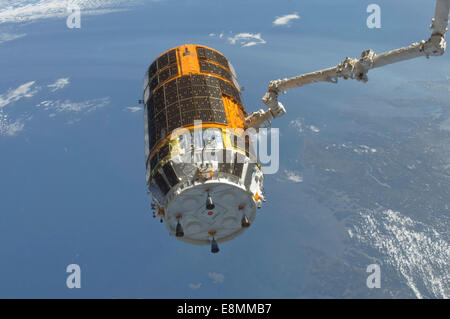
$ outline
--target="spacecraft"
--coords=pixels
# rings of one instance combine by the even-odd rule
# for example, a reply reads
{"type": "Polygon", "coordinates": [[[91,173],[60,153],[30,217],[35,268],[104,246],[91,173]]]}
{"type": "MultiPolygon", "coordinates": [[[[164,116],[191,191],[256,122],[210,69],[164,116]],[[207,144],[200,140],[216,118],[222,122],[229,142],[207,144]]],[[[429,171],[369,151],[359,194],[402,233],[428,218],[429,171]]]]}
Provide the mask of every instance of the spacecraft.
{"type": "Polygon", "coordinates": [[[240,234],[248,228],[255,217],[257,208],[261,206],[264,198],[262,170],[256,159],[253,142],[249,135],[245,135],[247,113],[241,102],[241,89],[233,67],[224,55],[209,47],[197,45],[183,45],[166,51],[150,65],[144,81],[145,123],[145,136],[147,165],[146,176],[155,214],[166,226],[170,234],[186,242],[197,244],[211,244],[211,252],[219,252],[218,243],[229,240],[240,234]]]}
{"type": "Polygon", "coordinates": [[[263,186],[264,175],[255,151],[255,140],[246,132],[250,129],[257,129],[270,125],[272,120],[285,114],[286,110],[278,100],[279,95],[290,89],[317,82],[337,83],[339,78],[368,82],[368,70],[423,56],[427,57],[444,55],[446,46],[445,35],[448,24],[450,0],[437,0],[435,14],[431,27],[432,33],[429,39],[395,50],[376,55],[372,50],[363,51],[359,59],[347,58],[338,65],[334,67],[290,78],[271,81],[262,101],[267,108],[248,115],[241,101],[241,89],[234,68],[225,56],[214,49],[201,45],[182,45],[164,52],[149,67],[144,80],[144,100],[146,167],[146,180],[155,217],[164,222],[170,235],[189,243],[201,245],[211,245],[211,253],[219,252],[219,243],[230,240],[244,232],[256,218],[256,210],[266,201],[263,186]]]}

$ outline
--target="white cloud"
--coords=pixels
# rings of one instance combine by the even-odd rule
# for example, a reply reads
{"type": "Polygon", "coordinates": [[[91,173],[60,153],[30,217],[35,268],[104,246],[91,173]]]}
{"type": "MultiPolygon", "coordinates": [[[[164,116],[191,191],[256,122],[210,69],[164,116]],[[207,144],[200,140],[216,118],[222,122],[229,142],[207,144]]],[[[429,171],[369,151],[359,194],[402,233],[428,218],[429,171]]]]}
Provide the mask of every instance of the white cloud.
{"type": "Polygon", "coordinates": [[[240,33],[232,37],[228,37],[228,39],[229,43],[234,45],[238,43],[243,47],[248,47],[260,44],[266,44],[266,42],[262,37],[260,33],[256,34],[250,33],[240,33]]]}
{"type": "Polygon", "coordinates": [[[14,89],[10,89],[5,93],[0,95],[0,136],[15,136],[21,132],[24,129],[25,121],[31,119],[31,117],[18,119],[14,120],[8,117],[8,115],[6,112],[6,106],[19,100],[25,98],[30,98],[36,94],[41,88],[35,85],[35,81],[30,81],[14,89]]]}
{"type": "Polygon", "coordinates": [[[54,117],[55,112],[59,112],[59,113],[63,112],[82,113],[80,112],[88,113],[100,108],[102,108],[106,106],[110,103],[110,99],[107,97],[101,98],[89,100],[81,102],[75,102],[68,100],[61,101],[61,100],[48,101],[43,101],[36,106],[52,112],[49,116],[54,117]]]}
{"type": "Polygon", "coordinates": [[[300,133],[302,133],[304,129],[303,128],[303,120],[301,119],[295,119],[297,120],[292,120],[289,124],[289,126],[295,129],[300,133]]]}
{"type": "Polygon", "coordinates": [[[137,112],[142,111],[142,107],[138,106],[133,106],[135,107],[128,107],[124,109],[127,110],[133,113],[137,112]]]}
{"type": "Polygon", "coordinates": [[[290,14],[284,15],[280,17],[275,17],[277,18],[273,21],[273,25],[276,26],[287,26],[291,24],[293,20],[300,19],[300,16],[297,14],[299,13],[294,13],[290,14]]]}
{"type": "Polygon", "coordinates": [[[0,111],[0,136],[15,136],[19,133],[24,129],[24,122],[21,120],[11,121],[9,120],[7,115],[3,114],[3,110],[1,108],[0,111]]]}
{"type": "Polygon", "coordinates": [[[10,41],[21,38],[27,35],[25,34],[14,34],[8,33],[2,32],[4,33],[0,33],[0,44],[5,42],[10,41]]]}
{"type": "Polygon", "coordinates": [[[371,153],[375,153],[378,151],[374,148],[372,148],[366,145],[360,145],[352,150],[358,154],[366,154],[371,153]]]}
{"type": "Polygon", "coordinates": [[[10,137],[18,135],[23,130],[25,126],[25,122],[31,120],[33,116],[23,116],[19,119],[14,120],[9,118],[7,113],[6,115],[5,110],[4,108],[0,108],[0,136],[8,136],[10,137]]]}
{"type": "MultiPolygon", "coordinates": [[[[36,85],[36,81],[31,81],[18,86],[17,88],[9,89],[6,93],[0,94],[0,136],[16,136],[23,130],[26,122],[32,119],[26,109],[20,108],[22,114],[15,115],[15,119],[11,118],[7,112],[11,104],[25,98],[30,98],[40,91],[41,87],[36,85]]],[[[108,105],[110,102],[110,97],[105,97],[79,102],[75,102],[68,100],[47,100],[37,104],[37,107],[49,112],[49,117],[54,118],[60,113],[68,113],[77,114],[79,117],[69,119],[68,124],[72,124],[81,120],[79,115],[88,113],[108,105]]],[[[60,78],[55,83],[48,85],[53,92],[66,86],[69,82],[68,78],[60,78]]]]}
{"type": "Polygon", "coordinates": [[[359,221],[352,222],[353,239],[359,242],[365,247],[372,247],[378,251],[386,265],[391,267],[404,277],[406,283],[418,298],[429,297],[448,299],[450,295],[448,288],[449,274],[450,247],[447,238],[447,234],[442,233],[428,224],[413,219],[399,212],[390,210],[361,211],[359,221]]]}
{"type": "Polygon", "coordinates": [[[295,183],[299,183],[303,182],[303,177],[298,173],[294,171],[288,170],[284,170],[284,175],[285,179],[291,182],[295,183]]]}
{"type": "Polygon", "coordinates": [[[302,118],[297,118],[297,119],[290,121],[289,126],[295,129],[298,133],[303,134],[301,133],[309,131],[313,133],[318,133],[321,131],[320,130],[317,126],[311,125],[305,125],[305,120],[302,118]]]}
{"type": "Polygon", "coordinates": [[[97,15],[126,10],[128,7],[146,2],[142,0],[70,0],[12,0],[9,1],[0,1],[0,23],[14,23],[34,21],[39,19],[62,18],[66,18],[68,15],[67,7],[69,3],[77,4],[81,9],[81,14],[97,15]]]}
{"type": "Polygon", "coordinates": [[[6,136],[15,136],[22,131],[24,127],[24,124],[21,120],[10,123],[6,122],[5,123],[0,120],[0,137],[1,135],[6,136]]]}
{"type": "Polygon", "coordinates": [[[220,34],[212,33],[209,34],[210,37],[217,37],[221,39],[224,37],[224,33],[222,31],[220,34]]]}
{"type": "Polygon", "coordinates": [[[66,124],[71,125],[72,125],[81,121],[81,119],[79,118],[73,118],[75,119],[71,119],[66,122],[66,124]]]}
{"type": "Polygon", "coordinates": [[[51,88],[51,91],[54,92],[65,87],[66,86],[70,83],[69,78],[61,78],[57,80],[56,81],[56,82],[52,84],[49,84],[48,87],[51,88]]]}
{"type": "Polygon", "coordinates": [[[222,283],[224,280],[224,275],[220,273],[210,272],[209,271],[208,275],[213,281],[214,284],[218,283],[222,283]]]}
{"type": "Polygon", "coordinates": [[[6,93],[0,95],[0,108],[2,108],[9,104],[19,100],[23,98],[30,98],[35,94],[41,89],[39,87],[35,86],[35,81],[31,81],[21,85],[15,89],[11,89],[6,93]]]}
{"type": "Polygon", "coordinates": [[[320,131],[320,129],[313,125],[310,125],[309,128],[312,132],[317,133],[321,132],[320,131]]]}
{"type": "Polygon", "coordinates": [[[187,286],[193,290],[196,290],[200,288],[201,287],[201,283],[195,284],[191,283],[187,286]]]}

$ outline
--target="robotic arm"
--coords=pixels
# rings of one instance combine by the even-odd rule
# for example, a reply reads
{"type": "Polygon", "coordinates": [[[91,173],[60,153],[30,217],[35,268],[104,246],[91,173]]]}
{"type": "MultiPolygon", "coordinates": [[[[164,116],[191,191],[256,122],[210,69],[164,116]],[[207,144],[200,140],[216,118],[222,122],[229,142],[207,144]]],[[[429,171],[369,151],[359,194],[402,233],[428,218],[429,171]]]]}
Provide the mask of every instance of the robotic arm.
{"type": "Polygon", "coordinates": [[[450,10],[450,0],[437,0],[435,12],[435,17],[432,21],[431,29],[433,30],[431,37],[426,41],[422,41],[419,43],[414,43],[409,46],[394,50],[378,55],[372,50],[363,51],[361,55],[360,59],[351,58],[347,58],[337,66],[330,68],[290,78],[281,79],[270,82],[268,90],[262,99],[263,103],[270,109],[266,111],[262,110],[253,113],[245,119],[248,127],[258,128],[264,125],[268,125],[272,119],[282,116],[286,113],[285,109],[282,104],[278,101],[278,96],[281,92],[285,93],[289,89],[298,87],[317,82],[325,82],[338,83],[338,78],[351,79],[355,79],[362,82],[368,82],[367,74],[369,70],[391,64],[423,56],[427,57],[444,55],[446,47],[445,34],[447,30],[450,10]]]}

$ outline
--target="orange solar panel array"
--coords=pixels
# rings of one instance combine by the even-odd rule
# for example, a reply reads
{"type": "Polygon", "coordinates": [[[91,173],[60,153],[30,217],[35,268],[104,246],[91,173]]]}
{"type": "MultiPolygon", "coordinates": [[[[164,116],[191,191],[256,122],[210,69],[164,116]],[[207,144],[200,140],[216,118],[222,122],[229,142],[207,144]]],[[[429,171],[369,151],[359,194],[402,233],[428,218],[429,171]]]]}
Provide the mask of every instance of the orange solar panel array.
{"type": "Polygon", "coordinates": [[[144,99],[146,109],[148,137],[147,144],[148,151],[147,166],[152,162],[156,166],[169,152],[169,144],[171,133],[176,129],[182,127],[189,129],[194,128],[194,120],[201,120],[204,127],[231,128],[244,128],[244,121],[247,114],[242,104],[239,89],[236,85],[237,81],[226,58],[219,52],[206,46],[192,45],[183,45],[164,52],[151,64],[146,75],[148,77],[147,94],[144,99]]]}

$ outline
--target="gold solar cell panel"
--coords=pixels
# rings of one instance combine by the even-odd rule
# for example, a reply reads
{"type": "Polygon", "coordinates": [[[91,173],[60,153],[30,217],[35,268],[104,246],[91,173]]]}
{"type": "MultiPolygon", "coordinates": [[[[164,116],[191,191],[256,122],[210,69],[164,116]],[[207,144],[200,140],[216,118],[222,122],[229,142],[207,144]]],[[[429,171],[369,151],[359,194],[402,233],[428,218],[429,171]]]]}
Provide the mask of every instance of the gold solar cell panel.
{"type": "Polygon", "coordinates": [[[156,76],[154,76],[152,80],[150,82],[150,92],[151,92],[157,87],[159,83],[157,74],[156,76]]]}
{"type": "Polygon", "coordinates": [[[204,75],[206,82],[206,84],[209,86],[218,87],[219,85],[219,79],[213,76],[207,75],[205,77],[204,75]]]}
{"type": "Polygon", "coordinates": [[[217,62],[226,68],[229,69],[229,67],[228,60],[222,55],[217,53],[216,58],[217,62]]]}
{"type": "Polygon", "coordinates": [[[157,116],[162,114],[163,112],[164,114],[165,106],[164,101],[162,100],[158,102],[155,102],[155,114],[156,118],[157,116]]]}
{"type": "Polygon", "coordinates": [[[215,64],[203,61],[199,61],[201,73],[202,72],[207,73],[211,73],[220,76],[229,80],[231,80],[231,74],[226,70],[219,66],[215,64]]]}
{"type": "Polygon", "coordinates": [[[170,117],[174,115],[180,115],[180,106],[178,102],[176,102],[171,104],[166,108],[167,112],[167,116],[170,117]]]}
{"type": "Polygon", "coordinates": [[[158,125],[162,126],[160,127],[165,127],[167,123],[166,121],[167,121],[166,113],[166,109],[164,109],[164,110],[156,115],[155,120],[155,126],[158,125]]]}
{"type": "Polygon", "coordinates": [[[200,120],[203,122],[215,122],[215,118],[214,113],[212,110],[199,110],[198,112],[200,120]]]}
{"type": "Polygon", "coordinates": [[[175,65],[171,65],[170,68],[170,76],[171,78],[177,76],[178,74],[178,68],[177,64],[173,64],[175,65]]]}
{"type": "Polygon", "coordinates": [[[158,61],[158,70],[163,68],[167,65],[169,64],[168,54],[167,56],[167,54],[163,54],[157,61],[158,61]]]}
{"type": "Polygon", "coordinates": [[[166,95],[166,105],[168,105],[173,104],[178,102],[178,98],[177,94],[168,94],[170,95],[166,95]]]}
{"type": "Polygon", "coordinates": [[[170,78],[170,68],[165,68],[164,70],[160,71],[159,76],[159,83],[163,83],[164,82],[170,78]]]}
{"type": "Polygon", "coordinates": [[[178,89],[179,99],[182,100],[189,98],[191,98],[193,94],[192,91],[192,87],[190,86],[186,86],[184,87],[179,87],[178,89]]]}
{"type": "Polygon", "coordinates": [[[204,61],[200,60],[199,62],[200,70],[201,72],[206,73],[210,73],[210,64],[204,61]]]}
{"type": "Polygon", "coordinates": [[[155,142],[154,146],[157,146],[162,137],[161,132],[162,130],[160,126],[155,124],[155,142]]]}
{"type": "Polygon", "coordinates": [[[197,47],[197,52],[199,59],[207,60],[215,62],[221,64],[224,68],[229,69],[228,61],[224,56],[219,53],[207,48],[201,47],[197,47]]]}
{"type": "Polygon", "coordinates": [[[177,63],[176,50],[174,49],[172,50],[171,50],[166,54],[168,54],[169,64],[177,63]]]}
{"type": "MultiPolygon", "coordinates": [[[[223,95],[229,97],[238,102],[240,101],[239,91],[227,79],[231,78],[227,59],[216,51],[205,48],[197,47],[198,61],[201,72],[207,71],[211,74],[192,73],[175,78],[171,78],[181,73],[177,61],[178,57],[176,50],[172,50],[161,56],[150,67],[154,75],[150,80],[150,94],[147,104],[147,112],[149,132],[149,141],[152,150],[164,138],[175,129],[184,126],[193,125],[195,120],[200,120],[204,122],[228,125],[228,121],[224,105],[223,95]]],[[[236,106],[237,110],[233,114],[237,113],[242,106],[236,106]]],[[[184,59],[178,62],[183,63],[184,59]]]]}
{"type": "Polygon", "coordinates": [[[178,94],[175,81],[171,81],[173,82],[169,82],[169,84],[174,83],[175,85],[175,87],[172,86],[174,85],[168,86],[170,85],[165,85],[164,89],[165,93],[165,97],[166,105],[169,105],[174,103],[178,101],[178,94]]]}
{"type": "Polygon", "coordinates": [[[194,85],[196,86],[192,86],[192,94],[194,97],[203,96],[209,96],[209,91],[207,87],[205,86],[200,86],[194,85]]]}
{"type": "Polygon", "coordinates": [[[147,115],[147,120],[149,131],[151,127],[152,128],[154,129],[155,125],[154,123],[155,119],[155,116],[154,115],[152,116],[147,115]]]}
{"type": "Polygon", "coordinates": [[[198,114],[197,116],[197,112],[195,109],[186,112],[182,112],[181,115],[182,126],[189,125],[193,125],[195,120],[199,119],[198,114]]]}
{"type": "Polygon", "coordinates": [[[154,76],[157,71],[157,61],[154,61],[150,66],[148,72],[149,81],[153,76],[154,76]]]}
{"type": "Polygon", "coordinates": [[[177,81],[175,79],[170,81],[165,84],[165,90],[166,94],[168,93],[172,94],[173,93],[177,94],[178,87],[177,85],[177,81]]]}
{"type": "Polygon", "coordinates": [[[175,104],[171,105],[167,108],[167,116],[168,128],[168,132],[172,132],[175,129],[180,127],[181,125],[181,115],[180,108],[176,102],[175,104]]]}
{"type": "Polygon", "coordinates": [[[232,95],[231,86],[228,82],[221,80],[220,81],[220,88],[222,93],[227,95],[230,96],[232,95]]]}
{"type": "Polygon", "coordinates": [[[205,55],[207,60],[215,61],[215,52],[209,49],[205,48],[205,55]]]}
{"type": "Polygon", "coordinates": [[[230,72],[226,70],[219,66],[215,65],[213,67],[213,73],[221,76],[231,81],[232,79],[230,72]]]}
{"type": "Polygon", "coordinates": [[[227,86],[231,86],[228,82],[224,81],[221,78],[219,81],[219,86],[223,93],[225,91],[227,86]]]}
{"type": "Polygon", "coordinates": [[[178,99],[178,94],[176,89],[165,86],[164,85],[164,89],[165,103],[167,105],[169,105],[177,101],[178,99]],[[171,102],[168,102],[169,101],[171,102]]]}
{"type": "Polygon", "coordinates": [[[168,118],[168,131],[171,132],[176,129],[182,126],[181,117],[178,113],[177,115],[172,115],[169,117],[168,118]]]}
{"type": "Polygon", "coordinates": [[[154,119],[149,119],[148,123],[149,123],[148,127],[149,141],[149,149],[153,149],[156,143],[156,129],[154,123],[154,119]]]}
{"type": "Polygon", "coordinates": [[[156,124],[155,125],[155,144],[158,144],[162,137],[162,133],[164,133],[165,132],[163,128],[160,125],[156,124]]]}
{"type": "Polygon", "coordinates": [[[150,149],[153,149],[156,144],[157,140],[156,139],[156,134],[154,133],[151,137],[150,135],[150,139],[149,143],[150,149]]]}
{"type": "Polygon", "coordinates": [[[205,48],[203,47],[199,47],[199,46],[195,49],[197,50],[197,54],[200,59],[205,59],[206,57],[205,48]]]}
{"type": "Polygon", "coordinates": [[[167,131],[167,122],[166,111],[164,110],[158,114],[157,115],[155,119],[156,139],[158,140],[163,137],[165,137],[165,135],[167,131]]]}
{"type": "Polygon", "coordinates": [[[216,123],[225,124],[225,125],[228,124],[228,123],[225,112],[224,111],[214,110],[214,118],[216,123]]]}
{"type": "Polygon", "coordinates": [[[198,109],[212,109],[209,99],[209,97],[198,97],[194,98],[194,104],[197,110],[198,109]]]}
{"type": "Polygon", "coordinates": [[[186,112],[194,110],[194,106],[192,98],[188,98],[190,99],[181,100],[179,103],[181,110],[181,112],[182,114],[186,112]]]}
{"type": "Polygon", "coordinates": [[[241,102],[240,95],[239,91],[233,87],[232,88],[232,96],[236,101],[241,102]]]}
{"type": "Polygon", "coordinates": [[[165,108],[165,104],[164,93],[163,87],[161,87],[155,91],[154,98],[155,110],[155,114],[157,115],[165,108]]]}
{"type": "Polygon", "coordinates": [[[209,101],[212,109],[216,110],[220,110],[223,111],[224,109],[223,101],[222,98],[217,99],[215,98],[209,98],[209,101]]]}
{"type": "Polygon", "coordinates": [[[208,91],[208,95],[211,97],[216,98],[221,98],[221,92],[220,88],[211,86],[209,86],[207,87],[208,91]]]}
{"type": "Polygon", "coordinates": [[[190,76],[181,76],[181,77],[177,79],[177,83],[179,88],[181,88],[187,86],[191,86],[191,80],[190,76]]]}
{"type": "Polygon", "coordinates": [[[205,85],[206,83],[206,77],[205,75],[197,74],[193,74],[191,77],[192,85],[205,85]]]}
{"type": "Polygon", "coordinates": [[[148,100],[147,102],[147,106],[148,116],[152,120],[155,114],[155,110],[154,99],[152,95],[148,100]]]}
{"type": "Polygon", "coordinates": [[[225,69],[229,70],[229,67],[227,59],[225,57],[218,53],[215,53],[215,59],[214,61],[219,64],[223,66],[225,69]]]}
{"type": "Polygon", "coordinates": [[[237,90],[229,83],[225,81],[221,80],[220,83],[220,87],[222,94],[229,95],[227,96],[232,97],[236,99],[237,90]]]}

